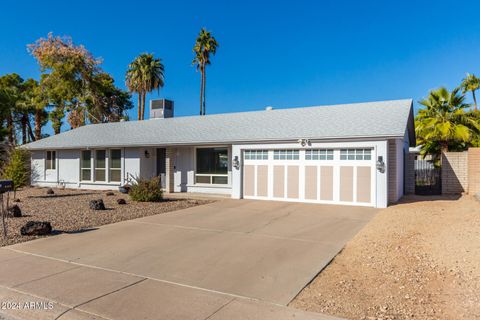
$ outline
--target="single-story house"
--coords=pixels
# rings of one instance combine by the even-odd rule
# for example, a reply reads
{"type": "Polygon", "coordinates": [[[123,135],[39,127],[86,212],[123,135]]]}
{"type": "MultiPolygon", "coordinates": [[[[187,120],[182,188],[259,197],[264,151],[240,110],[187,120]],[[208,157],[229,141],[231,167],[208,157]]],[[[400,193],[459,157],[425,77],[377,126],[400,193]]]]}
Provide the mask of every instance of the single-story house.
{"type": "Polygon", "coordinates": [[[31,152],[32,184],[38,186],[63,186],[69,188],[102,189],[115,189],[137,177],[149,178],[160,174],[166,192],[185,192],[227,194],[236,199],[241,198],[384,207],[398,200],[404,193],[404,166],[409,147],[415,146],[414,120],[411,99],[284,109],[268,109],[259,111],[196,116],[173,117],[173,102],[166,100],[158,100],[151,104],[151,120],[87,125],[25,145],[31,152]]]}

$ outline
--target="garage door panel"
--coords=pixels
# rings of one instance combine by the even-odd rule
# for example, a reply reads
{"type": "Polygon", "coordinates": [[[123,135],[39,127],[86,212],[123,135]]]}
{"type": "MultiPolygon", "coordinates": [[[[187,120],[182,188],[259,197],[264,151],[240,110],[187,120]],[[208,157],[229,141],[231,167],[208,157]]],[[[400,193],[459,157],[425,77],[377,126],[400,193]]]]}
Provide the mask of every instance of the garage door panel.
{"type": "Polygon", "coordinates": [[[334,188],[333,181],[333,175],[334,169],[333,171],[333,166],[322,166],[320,169],[320,200],[328,201],[332,201],[333,199],[333,192],[334,188]]]}
{"type": "Polygon", "coordinates": [[[254,190],[255,182],[255,166],[253,165],[245,165],[244,168],[244,192],[245,196],[254,196],[255,194],[255,188],[254,190]]]}
{"type": "Polygon", "coordinates": [[[257,168],[257,196],[262,197],[267,197],[268,195],[268,166],[266,165],[258,165],[257,168]]]}
{"type": "Polygon", "coordinates": [[[275,165],[274,167],[273,188],[273,196],[277,198],[284,198],[285,196],[285,167],[282,165],[275,165]]]}
{"type": "Polygon", "coordinates": [[[357,167],[357,202],[370,203],[371,201],[371,167],[370,167],[361,166],[357,167]]]}
{"type": "Polygon", "coordinates": [[[340,167],[340,201],[351,202],[353,202],[353,168],[354,170],[353,166],[344,166],[340,167]]]}
{"type": "Polygon", "coordinates": [[[315,166],[306,166],[305,169],[305,199],[310,200],[317,200],[318,183],[317,178],[317,167],[315,166]]]}
{"type": "Polygon", "coordinates": [[[376,175],[373,149],[363,148],[348,148],[342,149],[298,149],[278,150],[250,150],[244,160],[243,186],[244,185],[243,195],[248,198],[339,204],[362,205],[374,206],[376,195],[375,191],[376,175]]]}
{"type": "Polygon", "coordinates": [[[287,197],[291,199],[298,199],[299,197],[299,166],[289,166],[291,165],[287,166],[287,173],[288,177],[287,184],[287,197]]]}

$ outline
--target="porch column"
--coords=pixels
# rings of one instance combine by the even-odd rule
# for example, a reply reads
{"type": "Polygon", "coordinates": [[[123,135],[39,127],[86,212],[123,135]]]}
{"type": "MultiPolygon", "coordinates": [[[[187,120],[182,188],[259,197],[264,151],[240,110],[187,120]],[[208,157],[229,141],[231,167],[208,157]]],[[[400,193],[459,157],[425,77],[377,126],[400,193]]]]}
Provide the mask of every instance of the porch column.
{"type": "Polygon", "coordinates": [[[166,179],[165,184],[165,192],[170,193],[174,192],[174,167],[176,150],[177,149],[168,147],[167,149],[166,147],[165,165],[166,169],[165,174],[166,179]]]}

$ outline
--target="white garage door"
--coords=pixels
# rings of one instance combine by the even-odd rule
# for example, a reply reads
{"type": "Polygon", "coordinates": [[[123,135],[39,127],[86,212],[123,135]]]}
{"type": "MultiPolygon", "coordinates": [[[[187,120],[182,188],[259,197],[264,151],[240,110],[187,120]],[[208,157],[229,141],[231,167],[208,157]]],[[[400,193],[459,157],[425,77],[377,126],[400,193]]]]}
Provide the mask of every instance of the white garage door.
{"type": "Polygon", "coordinates": [[[375,206],[375,162],[372,148],[356,148],[334,149],[323,148],[325,149],[296,149],[274,150],[244,150],[243,173],[243,198],[326,203],[375,206]]]}

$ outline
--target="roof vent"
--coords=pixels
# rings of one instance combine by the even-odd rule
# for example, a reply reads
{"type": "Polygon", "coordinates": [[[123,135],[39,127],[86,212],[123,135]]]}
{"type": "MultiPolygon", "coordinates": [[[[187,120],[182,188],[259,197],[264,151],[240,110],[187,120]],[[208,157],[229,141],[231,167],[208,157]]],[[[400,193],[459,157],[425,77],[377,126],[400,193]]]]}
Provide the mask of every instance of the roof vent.
{"type": "Polygon", "coordinates": [[[174,102],[170,100],[164,99],[156,99],[154,100],[150,100],[150,119],[157,119],[172,118],[174,115],[174,102]]]}
{"type": "Polygon", "coordinates": [[[265,107],[266,112],[267,111],[269,111],[273,110],[273,106],[269,106],[265,107]]]}

